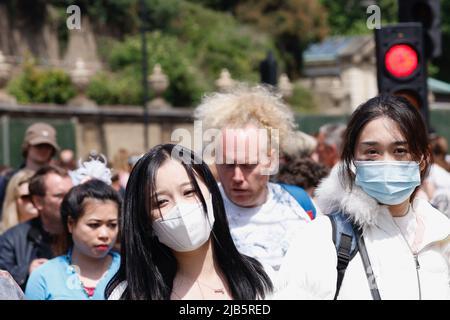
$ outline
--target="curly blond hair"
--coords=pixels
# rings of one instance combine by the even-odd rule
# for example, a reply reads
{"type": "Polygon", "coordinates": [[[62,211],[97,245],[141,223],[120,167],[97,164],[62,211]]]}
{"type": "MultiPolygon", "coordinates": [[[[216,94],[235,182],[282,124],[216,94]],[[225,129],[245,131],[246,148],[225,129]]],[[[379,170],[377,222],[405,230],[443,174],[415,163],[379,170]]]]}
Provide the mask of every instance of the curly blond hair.
{"type": "Polygon", "coordinates": [[[246,84],[241,84],[227,92],[217,92],[204,96],[200,105],[195,109],[194,114],[195,119],[202,121],[203,130],[211,129],[236,128],[243,128],[250,124],[270,130],[277,129],[279,134],[280,144],[281,150],[285,149],[288,137],[292,135],[297,126],[294,119],[294,115],[290,108],[283,101],[281,95],[277,93],[269,87],[261,85],[253,86],[246,84]]]}

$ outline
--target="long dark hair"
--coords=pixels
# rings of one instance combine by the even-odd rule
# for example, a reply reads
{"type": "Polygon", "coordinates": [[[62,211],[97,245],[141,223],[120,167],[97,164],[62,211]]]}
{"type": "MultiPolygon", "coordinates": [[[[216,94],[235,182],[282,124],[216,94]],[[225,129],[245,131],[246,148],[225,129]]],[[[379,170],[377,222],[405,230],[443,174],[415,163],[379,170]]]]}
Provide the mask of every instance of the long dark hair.
{"type": "Polygon", "coordinates": [[[196,176],[203,180],[212,196],[212,201],[215,221],[212,231],[212,238],[213,258],[225,276],[234,299],[245,300],[264,298],[267,293],[273,291],[273,285],[260,263],[253,258],[240,254],[237,250],[231,237],[222,197],[216,182],[207,165],[190,150],[178,145],[165,144],[154,147],[137,162],[131,173],[125,192],[123,214],[120,221],[121,243],[121,265],[117,273],[108,285],[105,294],[107,298],[122,280],[127,282],[126,291],[122,294],[121,299],[143,300],[166,300],[170,299],[173,281],[177,271],[177,262],[171,250],[166,246],[160,243],[153,230],[150,214],[153,208],[151,199],[155,196],[155,179],[158,169],[169,159],[176,160],[182,164],[188,175],[197,196],[201,202],[206,213],[206,203],[196,179],[196,176]]]}
{"type": "Polygon", "coordinates": [[[66,252],[73,244],[72,236],[69,231],[68,226],[69,216],[75,223],[81,218],[84,213],[84,201],[87,199],[95,199],[103,201],[110,200],[117,204],[118,212],[120,218],[121,202],[120,195],[110,186],[104,182],[99,180],[93,179],[72,188],[65,196],[61,204],[60,211],[63,225],[64,247],[64,252],[66,252]]]}
{"type": "MultiPolygon", "coordinates": [[[[342,157],[343,165],[340,172],[342,179],[348,181],[351,187],[353,185],[354,177],[351,167],[354,160],[355,149],[358,138],[366,124],[378,118],[386,117],[392,120],[397,124],[409,147],[410,152],[414,161],[422,161],[423,165],[421,168],[421,181],[425,178],[430,164],[431,156],[428,141],[428,135],[425,123],[421,114],[408,100],[402,97],[390,95],[380,95],[369,100],[361,105],[355,110],[350,119],[344,134],[344,139],[342,157]]],[[[412,195],[410,199],[414,198],[417,189],[412,195]]]]}

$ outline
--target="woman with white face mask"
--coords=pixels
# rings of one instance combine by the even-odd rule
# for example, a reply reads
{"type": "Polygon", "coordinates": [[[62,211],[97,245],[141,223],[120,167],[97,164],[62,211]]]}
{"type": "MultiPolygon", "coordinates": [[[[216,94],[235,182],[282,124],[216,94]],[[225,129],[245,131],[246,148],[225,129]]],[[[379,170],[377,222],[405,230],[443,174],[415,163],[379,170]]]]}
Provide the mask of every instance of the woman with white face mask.
{"type": "Polygon", "coordinates": [[[327,216],[320,217],[307,226],[291,246],[281,267],[279,281],[282,288],[276,297],[281,299],[450,299],[450,220],[426,201],[415,196],[429,168],[430,158],[426,128],[420,113],[406,99],[392,96],[380,96],[371,99],[357,108],[350,119],[345,133],[341,162],[321,184],[316,191],[318,205],[327,216]],[[350,229],[338,229],[346,223],[338,224],[337,217],[342,217],[342,221],[349,221],[350,229]]]}
{"type": "Polygon", "coordinates": [[[140,159],[132,170],[127,186],[124,201],[124,213],[121,219],[121,248],[122,262],[119,270],[107,287],[106,296],[110,299],[155,300],[170,300],[191,299],[195,300],[254,299],[262,299],[272,291],[272,283],[261,265],[255,259],[239,254],[231,237],[220,192],[208,166],[187,149],[170,144],[156,146],[140,159]]]}

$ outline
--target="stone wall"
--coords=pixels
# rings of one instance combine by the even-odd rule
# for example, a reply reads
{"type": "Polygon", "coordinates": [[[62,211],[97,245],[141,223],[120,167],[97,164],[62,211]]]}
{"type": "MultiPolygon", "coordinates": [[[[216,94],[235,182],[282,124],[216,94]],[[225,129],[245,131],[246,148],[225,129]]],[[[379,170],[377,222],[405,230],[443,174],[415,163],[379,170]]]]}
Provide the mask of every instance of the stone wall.
{"type": "Polygon", "coordinates": [[[37,57],[48,62],[54,62],[59,60],[59,46],[58,41],[57,26],[49,23],[44,24],[42,17],[50,16],[55,13],[46,6],[43,7],[38,5],[36,9],[32,2],[28,2],[29,7],[28,10],[16,10],[13,17],[9,15],[6,4],[0,4],[0,49],[7,56],[23,57],[28,54],[32,54],[37,57]],[[30,10],[34,10],[35,19],[29,19],[30,10]]]}
{"type": "MultiPolygon", "coordinates": [[[[76,107],[47,105],[11,106],[0,102],[0,164],[19,166],[22,159],[20,149],[26,127],[35,121],[45,121],[54,125],[58,132],[58,143],[63,147],[68,147],[76,150],[77,158],[87,156],[92,149],[105,154],[111,160],[121,147],[134,154],[145,152],[144,141],[144,113],[142,108],[137,106],[109,106],[86,109],[76,107]]],[[[149,148],[161,143],[177,143],[180,141],[171,141],[171,135],[175,129],[186,129],[194,137],[192,109],[171,108],[164,110],[149,110],[148,137],[149,148]]],[[[338,115],[327,115],[323,113],[314,115],[297,115],[297,121],[300,130],[314,134],[321,125],[331,122],[346,122],[351,112],[338,115]]],[[[444,136],[450,141],[450,104],[431,104],[431,126],[440,134],[444,136]]],[[[180,142],[187,147],[194,147],[193,140],[180,142]]]]}
{"type": "MultiPolygon", "coordinates": [[[[20,165],[20,146],[26,126],[33,122],[44,121],[58,125],[57,130],[60,137],[62,146],[71,147],[76,150],[77,158],[87,156],[93,150],[103,153],[110,159],[122,148],[132,153],[142,153],[146,151],[144,140],[144,112],[142,107],[136,106],[104,106],[93,108],[82,108],[70,106],[38,105],[26,105],[12,106],[0,103],[0,133],[2,137],[0,141],[0,164],[7,164],[15,166],[20,165]]],[[[149,148],[161,143],[175,142],[171,139],[172,132],[176,129],[183,128],[188,130],[193,137],[193,126],[192,109],[186,108],[172,108],[164,110],[148,110],[148,144],[149,148]]]]}
{"type": "Polygon", "coordinates": [[[57,18],[57,14],[51,6],[35,4],[31,1],[22,3],[28,7],[22,10],[16,10],[14,16],[8,13],[7,7],[4,3],[0,3],[0,49],[15,67],[19,67],[24,58],[31,55],[37,59],[39,64],[43,66],[49,66],[62,68],[66,70],[72,69],[77,59],[82,58],[91,69],[96,71],[102,68],[97,52],[96,35],[88,17],[84,16],[81,20],[81,30],[68,30],[67,47],[62,50],[58,39],[58,27],[56,22],[57,18]],[[30,11],[35,10],[34,14],[35,18],[30,18],[30,11]]]}

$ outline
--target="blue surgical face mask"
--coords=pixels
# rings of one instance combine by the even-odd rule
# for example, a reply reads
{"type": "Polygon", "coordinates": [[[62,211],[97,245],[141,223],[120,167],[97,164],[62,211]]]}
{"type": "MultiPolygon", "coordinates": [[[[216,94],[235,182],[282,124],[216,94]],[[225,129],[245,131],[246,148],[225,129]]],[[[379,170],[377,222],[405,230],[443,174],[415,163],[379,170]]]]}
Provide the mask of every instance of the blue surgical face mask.
{"type": "Polygon", "coordinates": [[[356,175],[355,184],[361,187],[367,194],[376,199],[380,203],[388,205],[396,205],[401,203],[408,199],[414,191],[416,187],[421,184],[419,163],[412,161],[355,161],[356,175]]]}

